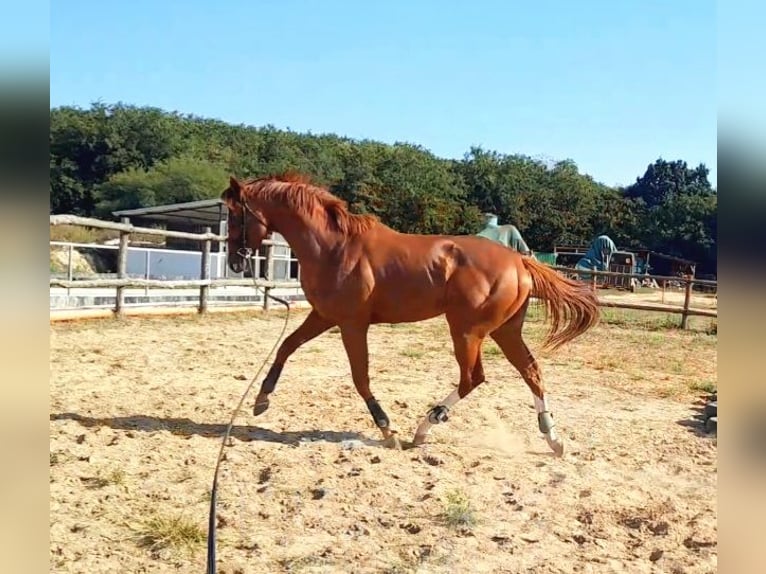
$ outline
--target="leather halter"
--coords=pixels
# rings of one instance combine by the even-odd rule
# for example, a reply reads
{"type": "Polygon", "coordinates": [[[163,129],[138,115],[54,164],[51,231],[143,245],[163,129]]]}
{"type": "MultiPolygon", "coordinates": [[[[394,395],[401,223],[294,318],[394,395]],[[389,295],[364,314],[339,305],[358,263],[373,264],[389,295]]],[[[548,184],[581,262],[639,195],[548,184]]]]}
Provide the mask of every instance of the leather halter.
{"type": "Polygon", "coordinates": [[[247,261],[253,255],[253,250],[247,245],[247,213],[249,212],[251,216],[268,230],[268,226],[259,215],[254,212],[245,201],[240,200],[240,205],[242,209],[242,217],[241,224],[242,228],[241,239],[241,244],[237,252],[238,255],[247,261]]]}

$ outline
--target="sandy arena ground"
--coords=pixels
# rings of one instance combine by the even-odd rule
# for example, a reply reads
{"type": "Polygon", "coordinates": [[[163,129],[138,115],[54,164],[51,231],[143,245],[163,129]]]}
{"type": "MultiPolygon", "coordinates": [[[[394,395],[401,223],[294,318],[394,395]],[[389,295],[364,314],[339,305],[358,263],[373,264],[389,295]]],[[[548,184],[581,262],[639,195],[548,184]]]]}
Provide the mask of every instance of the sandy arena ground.
{"type": "MultiPolygon", "coordinates": [[[[605,324],[541,361],[553,412],[568,449],[564,459],[553,458],[538,431],[530,391],[490,340],[483,347],[488,382],[453,409],[448,423],[434,427],[427,448],[398,451],[381,448],[366,408],[355,392],[338,332],[330,332],[303,347],[289,360],[267,413],[255,419],[250,412],[255,387],[238,418],[221,467],[218,506],[218,573],[529,573],[616,572],[708,573],[717,571],[717,440],[701,432],[695,418],[701,394],[716,383],[716,337],[708,334],[605,324]]],[[[51,325],[50,506],[51,572],[105,573],[204,572],[206,525],[213,472],[223,432],[231,413],[283,326],[280,313],[267,317],[249,314],[110,320],[51,325]]],[[[415,325],[373,327],[370,335],[372,388],[403,438],[409,439],[428,408],[454,388],[457,371],[445,322],[439,319],[415,325]]],[[[533,321],[525,328],[534,351],[545,327],[533,321]]],[[[299,325],[306,311],[293,312],[288,331],[299,325]]]]}

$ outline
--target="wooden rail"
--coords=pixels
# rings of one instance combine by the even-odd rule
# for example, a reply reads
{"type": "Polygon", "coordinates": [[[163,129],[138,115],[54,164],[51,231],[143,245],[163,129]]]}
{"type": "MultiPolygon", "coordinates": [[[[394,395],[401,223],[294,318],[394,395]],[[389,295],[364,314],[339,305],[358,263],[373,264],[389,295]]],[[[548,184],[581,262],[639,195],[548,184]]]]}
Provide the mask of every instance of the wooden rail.
{"type": "Polygon", "coordinates": [[[212,249],[212,242],[225,242],[228,237],[212,233],[211,228],[206,227],[204,233],[193,233],[135,226],[131,224],[128,218],[123,217],[119,223],[71,215],[50,215],[50,225],[71,225],[116,231],[120,232],[117,259],[117,279],[73,280],[71,276],[71,248],[69,256],[69,268],[66,280],[62,279],[50,278],[49,286],[69,289],[78,288],[116,288],[114,312],[117,316],[124,314],[125,306],[124,302],[125,290],[132,287],[175,289],[199,288],[199,314],[208,312],[210,287],[245,286],[260,288],[264,291],[263,310],[269,310],[269,301],[268,294],[271,289],[287,288],[300,288],[298,281],[273,281],[269,279],[273,274],[273,255],[272,251],[274,246],[289,246],[285,242],[266,239],[261,242],[266,247],[267,279],[210,279],[210,257],[212,249]],[[132,278],[127,276],[127,258],[131,234],[153,235],[198,241],[201,245],[200,280],[169,281],[132,278]]]}
{"type": "Polygon", "coordinates": [[[684,285],[684,303],[682,307],[665,305],[632,303],[613,301],[599,301],[600,306],[606,307],[668,313],[681,315],[680,328],[684,329],[688,328],[688,319],[692,316],[699,316],[717,318],[717,310],[703,309],[698,309],[691,307],[693,284],[717,288],[717,281],[697,279],[689,276],[668,276],[593,270],[588,270],[559,266],[550,266],[555,270],[571,275],[590,276],[592,288],[596,290],[597,286],[596,277],[614,277],[643,280],[650,279],[663,284],[663,301],[664,297],[665,284],[672,281],[684,285]]]}
{"type": "Polygon", "coordinates": [[[243,286],[267,289],[294,288],[301,287],[297,281],[279,282],[260,279],[211,279],[189,280],[151,280],[135,278],[115,279],[73,280],[50,278],[49,287],[60,287],[69,289],[78,288],[117,288],[144,287],[175,289],[183,289],[209,287],[239,287],[243,286]]]}
{"type": "MultiPolygon", "coordinates": [[[[207,232],[202,234],[135,226],[129,223],[124,223],[129,219],[124,217],[120,223],[113,222],[66,214],[68,215],[50,215],[50,225],[72,225],[104,229],[123,232],[130,234],[138,234],[153,235],[193,240],[202,242],[207,240],[219,242],[225,242],[228,237],[207,232]]],[[[265,239],[262,245],[287,245],[282,242],[265,239]]]]}
{"type": "MultiPolygon", "coordinates": [[[[717,318],[717,310],[691,308],[667,306],[663,305],[634,303],[600,300],[598,305],[605,307],[654,312],[659,312],[675,314],[682,314],[683,317],[696,316],[717,318]]],[[[684,323],[681,328],[686,328],[688,324],[684,323]]]]}
{"type": "MultiPolygon", "coordinates": [[[[249,286],[264,289],[263,309],[267,311],[270,307],[268,293],[271,289],[300,288],[298,281],[277,282],[272,280],[274,263],[272,248],[276,246],[288,246],[285,242],[266,239],[262,243],[266,248],[266,279],[210,279],[210,258],[212,242],[225,242],[228,237],[214,234],[208,226],[203,234],[133,226],[127,218],[122,218],[120,223],[70,215],[50,215],[50,225],[73,225],[111,230],[120,232],[117,279],[71,280],[71,248],[69,256],[70,262],[67,279],[50,278],[50,287],[77,288],[115,288],[117,294],[114,311],[118,316],[124,312],[124,289],[132,287],[175,289],[199,288],[199,313],[207,313],[210,287],[249,286]],[[142,234],[187,239],[201,242],[201,255],[200,280],[152,280],[127,277],[127,253],[131,234],[142,234]]],[[[681,314],[680,328],[687,329],[689,316],[697,316],[717,318],[717,310],[691,308],[692,286],[697,285],[717,287],[717,281],[704,280],[687,277],[678,277],[577,269],[559,266],[550,266],[555,270],[572,275],[585,275],[591,277],[592,285],[595,290],[597,277],[616,277],[642,280],[652,279],[663,284],[673,281],[686,287],[683,307],[664,305],[599,300],[599,305],[603,307],[676,314],[681,314]]]]}
{"type": "Polygon", "coordinates": [[[665,276],[645,274],[629,273],[578,269],[560,266],[551,266],[554,270],[566,272],[570,274],[576,274],[600,277],[612,277],[633,278],[641,280],[646,279],[653,279],[657,281],[674,281],[681,284],[688,283],[717,287],[717,281],[711,280],[705,280],[680,276],[665,276]]]}

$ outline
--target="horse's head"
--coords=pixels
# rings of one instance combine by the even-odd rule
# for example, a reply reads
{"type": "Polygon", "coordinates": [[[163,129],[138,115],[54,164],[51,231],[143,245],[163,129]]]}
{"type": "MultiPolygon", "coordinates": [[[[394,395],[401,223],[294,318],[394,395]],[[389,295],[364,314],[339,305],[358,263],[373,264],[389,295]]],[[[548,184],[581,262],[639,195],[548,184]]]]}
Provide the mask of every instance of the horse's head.
{"type": "Polygon", "coordinates": [[[237,274],[243,271],[245,259],[260,248],[262,242],[267,236],[270,231],[266,217],[258,207],[257,202],[243,194],[243,184],[232,176],[230,180],[230,186],[223,192],[221,196],[227,208],[228,214],[227,224],[228,262],[230,269],[237,274]]]}

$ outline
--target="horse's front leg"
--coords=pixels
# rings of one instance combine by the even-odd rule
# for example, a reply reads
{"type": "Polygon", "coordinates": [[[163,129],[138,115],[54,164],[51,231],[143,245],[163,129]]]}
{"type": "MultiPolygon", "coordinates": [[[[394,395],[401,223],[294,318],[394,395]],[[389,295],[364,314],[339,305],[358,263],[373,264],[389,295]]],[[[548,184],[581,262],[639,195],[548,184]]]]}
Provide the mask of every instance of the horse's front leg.
{"type": "Polygon", "coordinates": [[[333,321],[323,318],[313,309],[301,325],[296,328],[282,343],[278,349],[274,362],[263,381],[261,385],[259,393],[256,398],[253,410],[253,415],[258,416],[269,408],[269,395],[274,391],[284,366],[288,358],[302,345],[322,334],[335,325],[333,321]]]}
{"type": "Polygon", "coordinates": [[[364,401],[376,425],[382,433],[387,446],[401,448],[393,430],[391,430],[389,418],[370,390],[369,377],[369,359],[367,337],[369,324],[360,325],[340,325],[342,339],[349,361],[353,380],[356,390],[364,401]]]}

